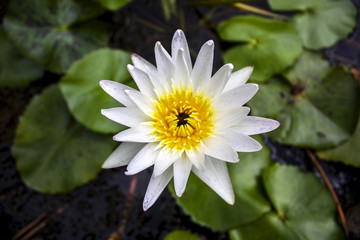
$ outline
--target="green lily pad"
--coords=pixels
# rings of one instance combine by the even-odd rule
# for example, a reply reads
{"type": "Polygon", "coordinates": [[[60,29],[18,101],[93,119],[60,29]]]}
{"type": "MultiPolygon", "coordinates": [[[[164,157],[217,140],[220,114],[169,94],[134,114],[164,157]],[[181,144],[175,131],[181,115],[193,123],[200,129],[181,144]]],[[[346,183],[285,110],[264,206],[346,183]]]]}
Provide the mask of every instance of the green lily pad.
{"type": "Polygon", "coordinates": [[[171,233],[166,235],[164,239],[165,240],[186,240],[201,240],[203,239],[198,236],[189,232],[190,231],[182,230],[176,230],[172,232],[171,233]]]}
{"type": "Polygon", "coordinates": [[[261,218],[249,224],[230,231],[230,239],[235,240],[251,239],[254,240],[273,239],[284,240],[301,240],[305,239],[310,240],[340,240],[345,238],[344,234],[336,220],[336,205],[330,193],[313,174],[304,174],[298,168],[290,166],[282,166],[278,163],[266,169],[263,173],[263,179],[265,190],[273,207],[271,211],[267,213],[261,218]]]}
{"type": "Polygon", "coordinates": [[[9,40],[4,32],[2,27],[0,27],[0,51],[1,55],[0,62],[0,86],[10,86],[8,87],[23,86],[29,84],[29,83],[42,77],[43,75],[43,71],[42,67],[28,59],[18,52],[17,50],[9,40]]]}
{"type": "Polygon", "coordinates": [[[10,39],[23,54],[37,62],[50,71],[57,73],[64,73],[75,60],[80,58],[85,54],[98,48],[107,46],[108,36],[105,24],[95,20],[85,21],[103,14],[104,10],[95,0],[79,0],[75,1],[67,0],[39,0],[35,1],[17,0],[10,1],[8,9],[3,22],[5,30],[10,39]]]}
{"type": "Polygon", "coordinates": [[[300,147],[325,148],[335,146],[341,143],[349,138],[355,127],[359,109],[359,94],[356,81],[348,74],[339,68],[331,68],[326,61],[322,59],[320,55],[308,52],[304,52],[297,62],[294,67],[284,74],[287,79],[275,78],[267,84],[261,85],[259,91],[249,103],[253,114],[268,117],[275,118],[282,124],[279,128],[268,135],[283,143],[295,145],[300,147]]]}
{"type": "Polygon", "coordinates": [[[305,47],[312,49],[317,49],[330,47],[336,43],[339,39],[346,38],[352,31],[356,24],[356,8],[350,0],[318,0],[314,1],[310,0],[300,1],[276,0],[269,0],[270,7],[274,10],[285,11],[299,11],[301,12],[293,17],[292,22],[297,29],[305,47]]]}
{"type": "MultiPolygon", "coordinates": [[[[194,221],[200,224],[211,228],[214,230],[225,231],[250,222],[255,220],[270,210],[270,206],[262,194],[262,190],[259,183],[261,171],[271,164],[270,155],[270,150],[262,143],[264,147],[261,151],[253,153],[239,153],[240,162],[235,164],[227,164],[235,193],[235,205],[229,205],[193,174],[190,175],[185,192],[181,198],[176,198],[178,203],[187,214],[191,215],[194,221]]],[[[173,184],[170,184],[169,187],[174,196],[176,196],[173,184]]],[[[260,138],[257,138],[261,143],[260,138]]]]}
{"type": "Polygon", "coordinates": [[[52,86],[39,95],[33,98],[20,120],[13,146],[12,151],[19,173],[26,184],[33,189],[46,193],[66,193],[83,184],[95,178],[100,171],[102,163],[111,152],[115,146],[113,140],[107,136],[95,133],[88,130],[74,120],[71,116],[64,101],[58,86],[52,86]]]}
{"type": "Polygon", "coordinates": [[[360,167],[360,150],[359,146],[360,140],[360,117],[359,115],[357,126],[353,135],[350,139],[343,144],[333,149],[326,150],[322,151],[318,151],[317,154],[322,158],[332,161],[340,162],[357,167],[360,167]]]}
{"type": "Polygon", "coordinates": [[[103,7],[111,11],[115,11],[121,8],[131,2],[133,0],[97,0],[103,7]]]}
{"type": "Polygon", "coordinates": [[[231,18],[221,24],[218,29],[219,35],[222,40],[239,44],[226,51],[223,56],[225,62],[230,62],[235,66],[235,70],[251,65],[255,66],[251,79],[258,82],[264,82],[270,78],[273,74],[281,72],[293,64],[300,55],[302,51],[302,43],[295,29],[291,24],[277,20],[272,20],[255,16],[249,15],[247,16],[240,16],[231,18]]]}
{"type": "Polygon", "coordinates": [[[60,82],[60,88],[63,94],[71,112],[76,119],[88,128],[96,132],[109,133],[113,133],[118,132],[126,128],[126,127],[112,121],[101,115],[101,109],[103,109],[122,106],[115,100],[102,90],[99,85],[99,80],[110,80],[120,82],[124,84],[133,84],[134,82],[131,78],[126,67],[130,62],[130,54],[121,50],[101,49],[87,55],[73,64],[60,82]]]}

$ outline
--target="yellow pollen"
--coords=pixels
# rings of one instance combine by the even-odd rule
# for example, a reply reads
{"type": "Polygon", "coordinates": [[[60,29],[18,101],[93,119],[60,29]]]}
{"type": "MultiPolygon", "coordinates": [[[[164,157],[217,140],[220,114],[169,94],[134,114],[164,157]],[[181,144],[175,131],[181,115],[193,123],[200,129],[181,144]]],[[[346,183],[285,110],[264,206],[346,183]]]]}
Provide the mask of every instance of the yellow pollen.
{"type": "Polygon", "coordinates": [[[196,92],[194,93],[192,89],[178,88],[173,88],[172,92],[168,92],[158,97],[158,98],[154,103],[155,109],[153,113],[151,124],[153,128],[152,133],[157,141],[159,141],[162,146],[169,149],[174,152],[181,153],[186,150],[192,150],[197,149],[201,143],[201,140],[209,136],[213,133],[214,126],[213,111],[210,100],[204,94],[196,92]]]}

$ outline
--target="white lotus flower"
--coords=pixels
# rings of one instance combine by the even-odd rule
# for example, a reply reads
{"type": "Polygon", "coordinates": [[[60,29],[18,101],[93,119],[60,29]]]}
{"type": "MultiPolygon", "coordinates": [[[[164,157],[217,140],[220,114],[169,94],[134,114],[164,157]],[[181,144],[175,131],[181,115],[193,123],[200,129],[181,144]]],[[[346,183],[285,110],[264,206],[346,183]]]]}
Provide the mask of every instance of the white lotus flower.
{"type": "Polygon", "coordinates": [[[115,108],[102,110],[102,114],[112,120],[130,128],[115,135],[113,139],[122,143],[108,158],[103,164],[103,168],[112,168],[127,165],[126,175],[132,175],[154,165],[153,173],[149,183],[143,203],[143,207],[145,211],[152,206],[169,182],[173,177],[176,194],[180,197],[184,193],[189,175],[191,171],[203,181],[228,203],[233,204],[235,200],[233,189],[227,168],[226,162],[234,163],[239,161],[237,152],[250,152],[259,151],[262,147],[257,141],[248,136],[267,132],[279,127],[279,122],[270,119],[248,116],[250,109],[243,105],[252,98],[259,88],[257,84],[245,84],[252,72],[253,67],[246,67],[233,73],[233,64],[227,64],[222,67],[212,76],[214,42],[211,40],[202,45],[193,68],[186,39],[182,30],[177,30],[173,36],[171,52],[171,57],[158,41],[155,46],[156,67],[137,55],[132,56],[133,66],[128,64],[128,69],[140,91],[131,88],[120,83],[106,80],[100,81],[100,85],[106,92],[126,107],[115,108]]]}

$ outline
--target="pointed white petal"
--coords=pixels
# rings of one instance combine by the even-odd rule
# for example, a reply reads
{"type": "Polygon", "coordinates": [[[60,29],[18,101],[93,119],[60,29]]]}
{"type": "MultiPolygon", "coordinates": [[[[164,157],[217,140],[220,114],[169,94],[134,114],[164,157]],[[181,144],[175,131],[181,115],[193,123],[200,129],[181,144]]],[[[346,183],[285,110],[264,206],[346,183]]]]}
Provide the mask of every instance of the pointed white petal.
{"type": "Polygon", "coordinates": [[[164,148],[162,148],[159,153],[155,162],[153,173],[154,176],[156,177],[160,175],[167,169],[177,160],[179,159],[179,156],[177,156],[173,154],[168,150],[164,148]]]}
{"type": "Polygon", "coordinates": [[[125,106],[129,107],[133,107],[136,106],[132,100],[126,95],[125,90],[134,90],[134,89],[125,85],[114,81],[106,80],[101,80],[100,83],[99,83],[103,90],[116,100],[118,101],[125,106]]]}
{"type": "Polygon", "coordinates": [[[179,87],[188,86],[191,84],[189,72],[184,59],[184,53],[183,49],[179,49],[177,56],[177,57],[175,60],[175,64],[174,75],[173,79],[175,84],[175,86],[179,87]]]}
{"type": "Polygon", "coordinates": [[[186,186],[192,167],[192,163],[186,156],[182,158],[181,158],[174,162],[173,168],[174,170],[174,183],[176,195],[180,198],[184,192],[186,188],[186,186]]]}
{"type": "Polygon", "coordinates": [[[245,67],[231,74],[229,79],[223,91],[224,92],[234,89],[245,84],[250,77],[253,71],[253,66],[247,66],[249,67],[245,67]]]}
{"type": "Polygon", "coordinates": [[[184,59],[189,73],[191,73],[192,68],[192,64],[189,50],[186,38],[182,30],[178,29],[175,33],[172,40],[172,52],[171,50],[172,57],[174,61],[177,59],[177,56],[179,49],[183,49],[184,59]]]}
{"type": "Polygon", "coordinates": [[[239,87],[226,92],[221,95],[215,103],[215,106],[219,108],[225,108],[223,107],[231,108],[240,107],[244,105],[247,102],[255,95],[259,88],[257,84],[249,83],[251,84],[246,84],[239,87]]]}
{"type": "Polygon", "coordinates": [[[205,91],[206,89],[208,93],[215,96],[222,93],[225,85],[227,82],[233,69],[234,68],[232,64],[226,64],[219,69],[210,80],[206,86],[205,87],[205,91]]]}
{"type": "Polygon", "coordinates": [[[234,149],[238,152],[254,152],[258,151],[262,149],[262,145],[252,138],[246,135],[239,133],[234,130],[234,128],[229,128],[223,135],[224,137],[231,146],[234,149]]]}
{"type": "Polygon", "coordinates": [[[233,108],[229,109],[225,108],[224,109],[220,109],[215,113],[214,117],[215,121],[215,125],[219,131],[221,131],[228,128],[228,127],[233,126],[240,122],[249,114],[250,110],[250,108],[246,107],[236,107],[238,108],[233,108]]]}
{"type": "Polygon", "coordinates": [[[249,116],[246,116],[245,118],[234,127],[234,131],[247,135],[252,135],[264,133],[271,131],[279,127],[281,125],[278,121],[266,118],[249,116]]]}
{"type": "Polygon", "coordinates": [[[214,41],[210,40],[204,44],[200,50],[195,63],[194,66],[191,76],[193,83],[194,90],[200,89],[200,91],[201,91],[211,78],[214,52],[214,41]]]}
{"type": "Polygon", "coordinates": [[[131,75],[136,83],[140,91],[144,94],[151,98],[155,98],[154,97],[155,92],[153,91],[154,87],[148,75],[144,72],[138,68],[135,67],[129,64],[128,63],[127,68],[128,70],[131,75]]]}
{"type": "Polygon", "coordinates": [[[154,164],[158,154],[158,151],[155,151],[156,144],[152,143],[149,143],[144,146],[136,155],[127,166],[127,171],[124,173],[127,175],[131,175],[136,174],[141,171],[153,165],[154,164]]]}
{"type": "Polygon", "coordinates": [[[173,176],[173,169],[169,167],[164,173],[159,176],[155,177],[153,174],[152,176],[149,183],[144,199],[143,204],[143,210],[145,211],[149,209],[155,202],[168,184],[173,176]]]}
{"type": "Polygon", "coordinates": [[[148,126],[141,125],[136,127],[135,127],[124,130],[114,136],[113,138],[115,141],[124,142],[139,142],[141,143],[152,142],[156,141],[150,136],[151,130],[148,126]]]}
{"type": "Polygon", "coordinates": [[[155,57],[157,68],[159,75],[159,81],[162,83],[164,88],[167,89],[169,88],[169,84],[171,80],[171,78],[173,74],[174,66],[172,58],[170,56],[160,43],[161,42],[157,42],[155,45],[155,57]]]}
{"type": "Polygon", "coordinates": [[[186,154],[187,156],[195,167],[199,169],[204,169],[204,163],[205,159],[204,148],[202,146],[197,149],[190,150],[186,150],[186,154]]]}
{"type": "Polygon", "coordinates": [[[129,97],[136,105],[139,109],[147,115],[151,117],[153,108],[152,99],[150,99],[140,92],[135,90],[125,90],[125,92],[129,97]]]}
{"type": "Polygon", "coordinates": [[[101,111],[102,115],[103,115],[112,120],[123,125],[131,127],[135,127],[139,125],[141,123],[147,121],[148,117],[136,107],[127,108],[125,107],[117,107],[119,108],[103,109],[101,111]]]}
{"type": "Polygon", "coordinates": [[[211,188],[221,197],[228,203],[232,205],[235,201],[235,197],[230,178],[228,172],[227,168],[226,163],[213,158],[209,156],[206,156],[205,161],[205,170],[200,170],[193,167],[192,170],[197,176],[211,188]]]}
{"type": "Polygon", "coordinates": [[[141,143],[128,143],[124,142],[119,145],[114,151],[105,161],[102,166],[102,168],[113,168],[127,165],[134,157],[138,152],[145,144],[141,143]]]}
{"type": "Polygon", "coordinates": [[[215,158],[228,162],[232,162],[234,163],[239,161],[238,154],[224,138],[220,136],[216,136],[214,137],[210,137],[203,140],[204,142],[204,149],[205,155],[208,155],[215,158]]]}

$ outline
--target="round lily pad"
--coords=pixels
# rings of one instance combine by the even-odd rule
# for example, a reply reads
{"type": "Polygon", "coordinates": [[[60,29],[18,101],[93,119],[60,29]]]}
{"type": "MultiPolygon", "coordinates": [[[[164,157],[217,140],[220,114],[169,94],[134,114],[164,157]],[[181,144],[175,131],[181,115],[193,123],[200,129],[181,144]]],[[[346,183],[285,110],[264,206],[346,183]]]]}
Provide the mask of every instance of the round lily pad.
{"type": "Polygon", "coordinates": [[[182,230],[176,230],[165,236],[164,240],[197,240],[201,240],[203,239],[198,236],[189,232],[190,231],[182,230]]]}
{"type": "Polygon", "coordinates": [[[131,2],[131,0],[97,0],[103,7],[111,11],[115,11],[121,8],[131,2]]]}
{"type": "Polygon", "coordinates": [[[0,63],[0,86],[8,86],[12,87],[19,86],[23,86],[29,84],[29,83],[42,77],[43,75],[43,68],[39,65],[26,58],[21,54],[17,50],[13,45],[8,39],[2,28],[0,26],[0,50],[1,54],[0,63]]]}
{"type": "Polygon", "coordinates": [[[354,28],[356,23],[356,8],[350,0],[317,0],[315,1],[311,0],[299,1],[277,0],[269,0],[270,7],[274,10],[285,11],[299,11],[299,13],[293,17],[292,22],[297,29],[305,47],[312,49],[317,49],[330,47],[339,40],[348,36],[354,28]]]}
{"type": "Polygon", "coordinates": [[[359,146],[360,140],[360,117],[359,115],[357,126],[354,133],[350,139],[343,144],[335,148],[327,150],[317,152],[320,157],[329,160],[333,161],[340,162],[357,167],[360,167],[360,150],[359,146]]]}
{"type": "Polygon", "coordinates": [[[304,52],[297,62],[294,67],[285,73],[286,80],[281,78],[274,78],[267,84],[260,85],[260,90],[248,104],[252,109],[252,114],[275,118],[282,124],[278,129],[268,135],[283,143],[290,144],[302,147],[321,148],[333,147],[348,139],[355,128],[359,109],[359,93],[356,82],[349,74],[344,72],[341,68],[333,68],[328,65],[327,61],[323,60],[320,55],[309,52],[304,52]]]}
{"type": "Polygon", "coordinates": [[[58,87],[52,86],[39,95],[33,98],[20,120],[13,146],[12,151],[19,173],[26,184],[33,189],[46,193],[66,193],[83,184],[95,178],[100,171],[102,163],[111,152],[115,146],[113,140],[107,136],[95,133],[88,130],[73,119],[68,110],[65,102],[58,87]]]}
{"type": "Polygon", "coordinates": [[[95,0],[79,0],[75,1],[67,0],[39,0],[35,1],[19,0],[11,0],[3,23],[6,32],[11,40],[21,52],[30,58],[39,63],[45,68],[56,73],[64,73],[75,60],[80,58],[85,54],[96,49],[107,45],[108,37],[106,25],[101,22],[94,20],[86,21],[103,13],[104,9],[95,0]]]}
{"type": "Polygon", "coordinates": [[[258,82],[265,82],[274,74],[282,71],[293,64],[300,55],[302,51],[302,44],[295,28],[291,24],[277,20],[273,20],[255,16],[250,15],[246,16],[240,16],[231,18],[219,25],[218,31],[220,38],[224,41],[232,42],[238,44],[224,52],[224,62],[230,62],[235,66],[235,70],[251,65],[255,67],[252,75],[251,80],[258,82]]]}
{"type": "Polygon", "coordinates": [[[101,109],[104,109],[121,106],[121,104],[115,100],[102,90],[99,85],[99,80],[110,80],[120,82],[124,84],[129,84],[133,83],[126,66],[130,63],[130,54],[121,50],[101,49],[87,55],[73,64],[60,82],[60,88],[63,94],[71,112],[76,119],[90,129],[94,131],[105,133],[113,133],[118,132],[126,128],[126,127],[112,121],[101,115],[101,109]]]}
{"type": "MultiPolygon", "coordinates": [[[[259,183],[262,170],[271,164],[270,155],[270,150],[265,146],[261,151],[253,153],[239,153],[240,162],[235,164],[227,164],[235,193],[235,205],[229,205],[212,190],[194,175],[192,173],[187,184],[186,190],[182,197],[176,198],[178,203],[187,214],[191,215],[194,221],[215,230],[226,231],[241,225],[254,221],[270,210],[270,206],[262,194],[262,190],[259,183]]],[[[173,184],[170,184],[169,187],[174,196],[176,196],[173,184]]]]}
{"type": "Polygon", "coordinates": [[[329,240],[327,239],[337,240],[346,239],[343,232],[336,220],[336,205],[330,193],[313,174],[304,174],[298,168],[290,166],[282,166],[278,163],[264,170],[263,175],[264,188],[273,209],[257,220],[245,226],[240,227],[230,231],[230,238],[233,240],[243,240],[247,239],[258,240],[269,239],[290,240],[329,240]]]}

